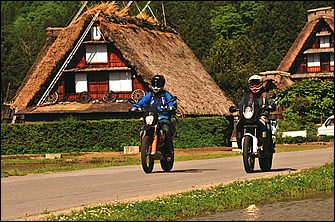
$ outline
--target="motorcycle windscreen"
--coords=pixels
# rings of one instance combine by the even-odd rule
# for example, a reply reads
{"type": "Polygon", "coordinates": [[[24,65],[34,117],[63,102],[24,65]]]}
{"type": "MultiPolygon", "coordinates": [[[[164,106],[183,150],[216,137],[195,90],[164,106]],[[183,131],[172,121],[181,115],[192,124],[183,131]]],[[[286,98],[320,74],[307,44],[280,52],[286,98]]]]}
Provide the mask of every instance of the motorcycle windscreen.
{"type": "Polygon", "coordinates": [[[249,107],[250,107],[254,114],[254,115],[258,113],[259,108],[256,96],[255,96],[251,93],[245,93],[242,100],[240,111],[240,115],[243,116],[244,112],[248,106],[249,107]]]}

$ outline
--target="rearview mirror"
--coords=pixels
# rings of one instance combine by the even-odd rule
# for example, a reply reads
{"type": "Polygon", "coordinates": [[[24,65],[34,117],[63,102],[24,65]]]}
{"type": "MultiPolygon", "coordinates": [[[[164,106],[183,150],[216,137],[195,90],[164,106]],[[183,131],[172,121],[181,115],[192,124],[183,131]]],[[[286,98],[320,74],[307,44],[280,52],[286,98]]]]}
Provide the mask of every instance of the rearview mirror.
{"type": "Polygon", "coordinates": [[[276,97],[276,93],[275,92],[271,92],[270,94],[270,98],[275,99],[276,97]]]}
{"type": "Polygon", "coordinates": [[[229,112],[233,113],[234,112],[239,111],[239,108],[236,106],[232,106],[229,108],[229,112]]]}

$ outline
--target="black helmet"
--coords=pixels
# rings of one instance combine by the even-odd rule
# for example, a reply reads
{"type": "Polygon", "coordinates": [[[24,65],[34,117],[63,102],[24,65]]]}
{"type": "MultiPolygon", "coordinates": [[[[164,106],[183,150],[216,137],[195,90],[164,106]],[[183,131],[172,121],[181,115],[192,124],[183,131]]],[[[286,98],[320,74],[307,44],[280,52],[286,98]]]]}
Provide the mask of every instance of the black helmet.
{"type": "Polygon", "coordinates": [[[161,92],[159,91],[163,90],[165,83],[165,78],[161,75],[155,75],[151,80],[151,84],[152,90],[153,90],[155,94],[156,93],[161,92]]]}

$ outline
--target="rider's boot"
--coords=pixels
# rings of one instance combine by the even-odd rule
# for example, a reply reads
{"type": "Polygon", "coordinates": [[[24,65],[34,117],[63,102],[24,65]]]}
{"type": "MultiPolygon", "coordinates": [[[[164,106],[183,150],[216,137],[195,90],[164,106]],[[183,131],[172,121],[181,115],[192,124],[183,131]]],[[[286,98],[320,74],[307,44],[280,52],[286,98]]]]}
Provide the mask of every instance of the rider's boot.
{"type": "Polygon", "coordinates": [[[275,148],[274,150],[275,144],[274,146],[273,142],[271,142],[269,147],[269,151],[268,149],[269,153],[275,153],[275,148]]]}
{"type": "Polygon", "coordinates": [[[168,144],[169,150],[167,154],[167,161],[171,161],[172,157],[174,153],[173,145],[168,144]]]}

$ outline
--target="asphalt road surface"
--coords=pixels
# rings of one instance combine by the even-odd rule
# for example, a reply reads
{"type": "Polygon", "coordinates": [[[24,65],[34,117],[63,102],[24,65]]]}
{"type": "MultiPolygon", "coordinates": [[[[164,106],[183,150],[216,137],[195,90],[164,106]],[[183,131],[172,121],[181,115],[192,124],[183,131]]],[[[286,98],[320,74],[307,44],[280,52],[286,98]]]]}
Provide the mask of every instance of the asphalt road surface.
{"type": "Polygon", "coordinates": [[[42,213],[48,211],[58,211],[64,209],[81,207],[84,205],[89,205],[119,200],[127,200],[146,199],[151,197],[167,195],[178,192],[193,189],[199,189],[216,185],[222,183],[226,184],[235,180],[242,180],[274,175],[316,166],[332,161],[334,156],[334,148],[331,144],[331,148],[279,153],[274,154],[272,169],[268,172],[262,172],[259,167],[258,160],[256,158],[255,172],[247,174],[244,170],[242,156],[216,159],[187,161],[175,162],[174,166],[171,172],[165,172],[161,169],[160,164],[155,164],[152,174],[145,174],[140,165],[102,168],[45,174],[30,175],[15,177],[1,178],[1,220],[16,220],[23,217],[42,213]]]}

